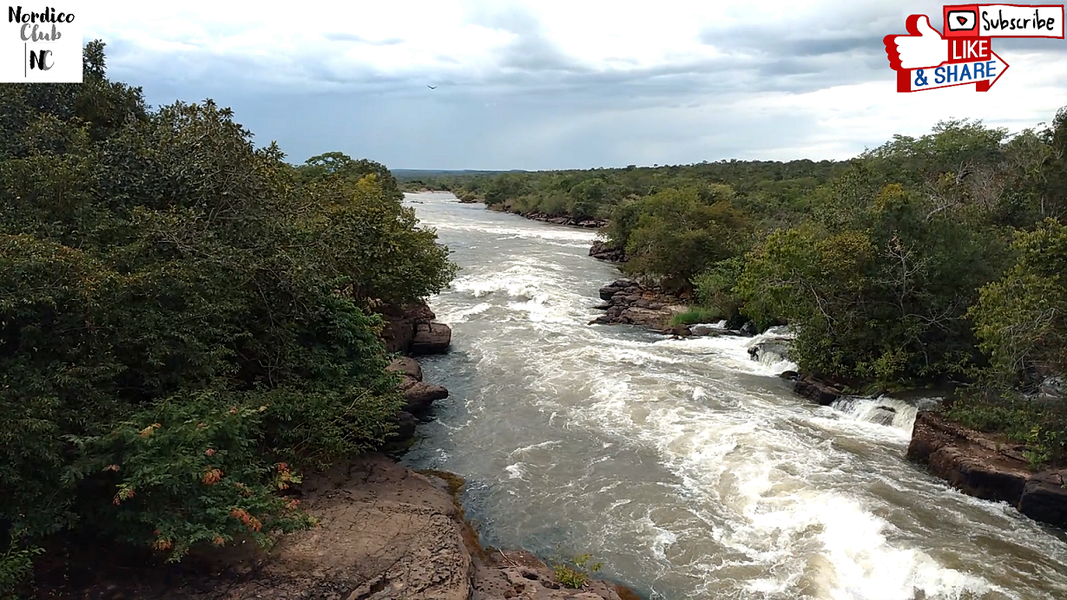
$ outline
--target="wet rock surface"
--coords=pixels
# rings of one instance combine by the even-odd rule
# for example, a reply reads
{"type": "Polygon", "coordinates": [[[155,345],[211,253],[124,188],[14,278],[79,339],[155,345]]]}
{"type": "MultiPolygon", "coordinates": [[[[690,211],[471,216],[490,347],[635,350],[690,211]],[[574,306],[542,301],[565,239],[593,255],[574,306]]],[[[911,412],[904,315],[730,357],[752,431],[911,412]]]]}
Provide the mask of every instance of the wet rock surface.
{"type": "Polygon", "coordinates": [[[605,241],[597,240],[593,242],[588,255],[599,260],[618,263],[626,262],[627,258],[624,249],[614,247],[605,241]]]}
{"type": "Polygon", "coordinates": [[[781,374],[783,378],[795,380],[793,391],[799,395],[805,397],[822,406],[828,406],[844,394],[839,388],[811,376],[797,377],[796,372],[785,372],[791,374],[788,378],[785,373],[781,374]]]}
{"type": "Polygon", "coordinates": [[[688,310],[685,300],[677,296],[665,293],[659,288],[647,287],[629,279],[620,279],[599,289],[600,298],[605,301],[602,306],[606,312],[592,321],[591,324],[627,324],[643,326],[667,333],[673,332],[666,329],[672,317],[688,310]]]}
{"type": "Polygon", "coordinates": [[[577,219],[567,216],[551,215],[539,212],[518,213],[527,219],[539,221],[553,224],[574,226],[586,228],[600,228],[605,226],[607,222],[601,219],[577,219]]]}
{"type": "Polygon", "coordinates": [[[951,421],[934,412],[925,411],[918,414],[907,453],[907,459],[928,466],[931,472],[965,493],[983,499],[1007,502],[1032,519],[1061,528],[1067,528],[1067,474],[1067,469],[1049,470],[1035,473],[1023,454],[1023,446],[993,435],[978,432],[951,421]]]}

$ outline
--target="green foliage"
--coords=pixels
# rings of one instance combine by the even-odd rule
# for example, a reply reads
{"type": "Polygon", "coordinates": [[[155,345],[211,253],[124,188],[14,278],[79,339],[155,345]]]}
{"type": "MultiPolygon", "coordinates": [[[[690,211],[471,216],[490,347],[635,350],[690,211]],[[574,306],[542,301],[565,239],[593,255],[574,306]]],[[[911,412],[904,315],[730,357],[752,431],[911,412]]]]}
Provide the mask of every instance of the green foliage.
{"type": "Polygon", "coordinates": [[[694,284],[699,299],[705,305],[714,308],[723,318],[730,319],[736,317],[743,302],[737,291],[737,287],[744,270],[745,263],[743,256],[739,255],[715,263],[712,267],[694,278],[694,284]]]}
{"type": "Polygon", "coordinates": [[[988,388],[981,393],[966,393],[943,412],[947,417],[979,431],[1004,434],[1010,440],[1025,445],[1024,455],[1034,470],[1050,464],[1062,464],[1067,457],[1067,410],[1062,405],[1062,400],[1037,398],[1025,395],[1015,390],[998,390],[994,388],[988,388]]]}
{"type": "Polygon", "coordinates": [[[285,491],[303,472],[381,445],[393,434],[395,414],[404,405],[378,334],[382,304],[405,304],[442,290],[456,272],[432,230],[420,229],[388,169],[377,163],[330,152],[293,168],[274,144],[258,150],[230,112],[210,102],[145,109],[138,90],[104,79],[103,45],[95,42],[86,46],[87,85],[0,85],[0,335],[0,438],[6,453],[0,461],[0,530],[24,532],[30,541],[76,528],[157,549],[176,561],[197,543],[225,544],[242,536],[267,544],[271,534],[313,526],[313,521],[285,491]]]}
{"type": "Polygon", "coordinates": [[[594,574],[601,570],[603,562],[590,563],[592,556],[588,554],[583,554],[568,559],[558,558],[554,561],[553,570],[557,581],[568,588],[581,589],[586,585],[594,574]]]}
{"type": "Polygon", "coordinates": [[[12,530],[6,549],[0,555],[0,600],[15,600],[19,597],[17,593],[20,587],[30,575],[32,570],[34,557],[43,553],[44,549],[35,546],[26,548],[20,544],[20,535],[12,530]]]}
{"type": "Polygon", "coordinates": [[[625,248],[630,259],[623,269],[629,273],[653,276],[664,281],[667,285],[676,289],[688,287],[692,277],[719,261],[731,257],[739,250],[747,223],[743,215],[726,199],[702,197],[698,190],[689,188],[682,190],[669,189],[634,202],[628,210],[637,210],[638,216],[631,229],[626,233],[625,248]]]}
{"type": "Polygon", "coordinates": [[[719,321],[723,316],[721,312],[716,308],[694,307],[690,307],[687,311],[674,315],[669,322],[669,326],[689,325],[703,323],[711,323],[719,321]]]}
{"type": "Polygon", "coordinates": [[[979,302],[969,310],[974,320],[980,349],[990,357],[990,375],[996,380],[1009,385],[1032,384],[1035,374],[1067,373],[1067,227],[1051,219],[1043,222],[1032,232],[1019,232],[1013,245],[1017,258],[1015,265],[1001,279],[981,288],[979,302]]]}

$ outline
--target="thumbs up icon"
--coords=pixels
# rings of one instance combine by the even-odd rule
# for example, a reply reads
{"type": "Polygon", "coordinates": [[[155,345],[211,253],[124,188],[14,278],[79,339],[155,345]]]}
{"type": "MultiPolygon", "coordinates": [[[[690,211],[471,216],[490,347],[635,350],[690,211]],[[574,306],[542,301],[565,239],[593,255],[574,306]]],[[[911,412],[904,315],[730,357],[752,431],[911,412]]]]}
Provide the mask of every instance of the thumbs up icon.
{"type": "Polygon", "coordinates": [[[883,40],[891,66],[895,70],[906,70],[937,67],[947,60],[948,54],[948,40],[932,27],[927,16],[923,15],[911,15],[906,22],[906,28],[910,35],[888,35],[883,40]]]}

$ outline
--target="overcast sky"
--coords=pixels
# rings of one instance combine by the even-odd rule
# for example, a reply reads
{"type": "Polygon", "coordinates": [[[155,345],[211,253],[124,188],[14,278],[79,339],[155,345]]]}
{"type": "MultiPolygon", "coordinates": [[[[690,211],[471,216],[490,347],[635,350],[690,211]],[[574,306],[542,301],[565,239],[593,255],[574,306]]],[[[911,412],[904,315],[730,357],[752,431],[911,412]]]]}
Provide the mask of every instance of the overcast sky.
{"type": "Polygon", "coordinates": [[[1050,121],[1058,108],[1067,105],[1067,53],[1064,40],[994,40],[993,48],[1011,67],[988,93],[976,93],[973,86],[898,95],[883,45],[885,34],[904,34],[907,14],[926,14],[940,31],[942,4],[894,0],[859,2],[796,0],[785,2],[576,0],[515,2],[504,0],[349,0],[272,3],[223,0],[146,3],[123,0],[93,0],[78,12],[87,39],[101,38],[108,44],[109,76],[144,88],[147,100],[154,105],[211,98],[231,108],[262,145],[276,139],[293,163],[333,150],[382,162],[391,168],[553,169],[689,163],[727,159],[844,159],[882,143],[895,134],[922,135],[943,118],[975,118],[1016,131],[1050,121]]]}

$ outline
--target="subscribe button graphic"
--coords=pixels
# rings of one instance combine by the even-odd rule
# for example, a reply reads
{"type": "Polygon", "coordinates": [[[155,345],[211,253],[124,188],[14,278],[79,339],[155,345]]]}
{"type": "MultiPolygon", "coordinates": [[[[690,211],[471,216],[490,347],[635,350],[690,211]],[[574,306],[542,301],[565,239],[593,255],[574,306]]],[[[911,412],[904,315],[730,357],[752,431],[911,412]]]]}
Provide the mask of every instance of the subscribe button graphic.
{"type": "Polygon", "coordinates": [[[944,7],[944,29],[943,36],[947,38],[970,37],[995,38],[1049,38],[1064,39],[1064,5],[1021,5],[997,4],[995,5],[956,5],[944,7]]]}

